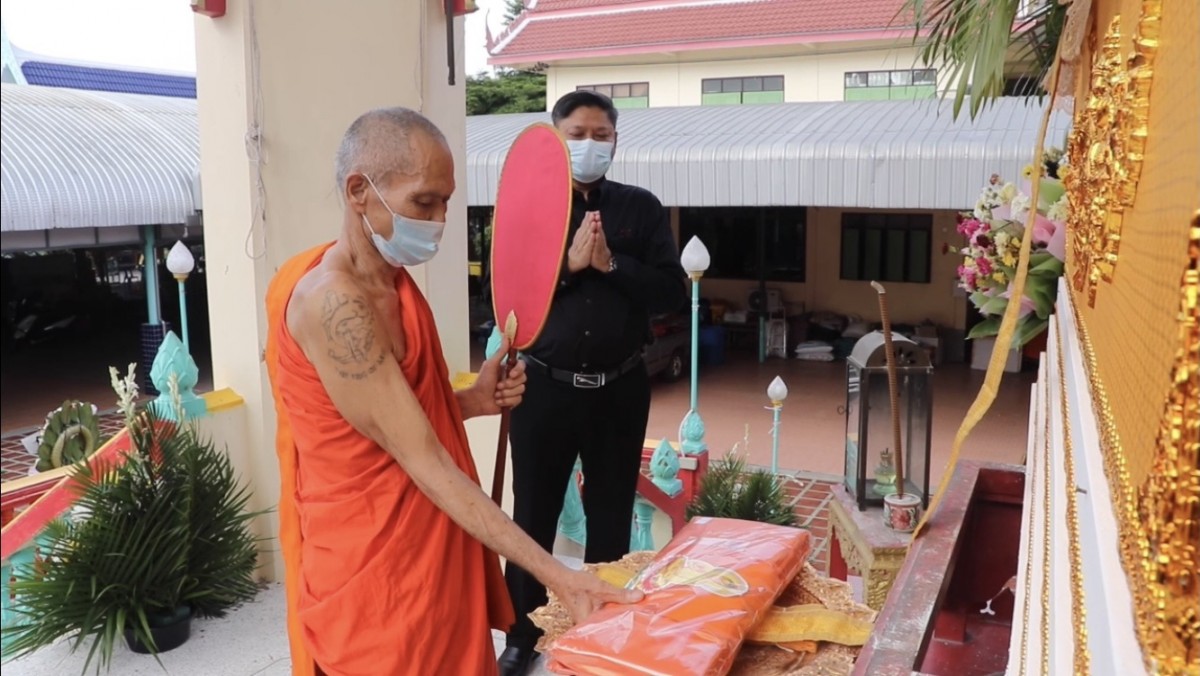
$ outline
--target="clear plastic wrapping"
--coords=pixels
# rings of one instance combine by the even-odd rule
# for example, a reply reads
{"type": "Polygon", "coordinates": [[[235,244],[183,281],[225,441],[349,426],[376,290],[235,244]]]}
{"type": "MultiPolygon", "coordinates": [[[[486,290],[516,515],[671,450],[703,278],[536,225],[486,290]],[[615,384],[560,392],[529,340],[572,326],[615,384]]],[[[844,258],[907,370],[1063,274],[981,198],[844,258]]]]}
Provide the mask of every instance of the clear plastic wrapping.
{"type": "Polygon", "coordinates": [[[646,593],[642,601],[633,605],[609,604],[556,640],[547,654],[549,668],[557,673],[593,676],[624,676],[639,674],[660,676],[724,675],[729,671],[743,639],[800,570],[810,551],[810,534],[804,530],[755,522],[700,517],[687,524],[629,585],[646,593]]]}

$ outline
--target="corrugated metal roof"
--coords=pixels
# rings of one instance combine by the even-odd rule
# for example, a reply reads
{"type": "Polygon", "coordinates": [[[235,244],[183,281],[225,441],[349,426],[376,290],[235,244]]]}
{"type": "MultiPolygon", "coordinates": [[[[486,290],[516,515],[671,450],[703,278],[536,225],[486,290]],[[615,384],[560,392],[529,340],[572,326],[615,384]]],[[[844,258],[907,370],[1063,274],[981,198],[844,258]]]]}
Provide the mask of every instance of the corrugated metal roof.
{"type": "Polygon", "coordinates": [[[199,165],[199,143],[195,100],[4,84],[0,117],[0,221],[4,231],[183,223],[194,210],[192,187],[199,165]]]}
{"type": "MultiPolygon", "coordinates": [[[[648,188],[668,206],[810,206],[873,208],[965,209],[975,204],[981,187],[993,172],[1015,179],[1030,160],[1043,107],[1034,99],[1005,98],[986,108],[973,122],[966,113],[953,120],[950,100],[788,103],[771,105],[629,109],[620,111],[619,142],[610,178],[648,188]]],[[[493,205],[504,157],[517,134],[531,123],[550,120],[547,113],[467,117],[468,205],[493,205]]],[[[1068,116],[1054,114],[1046,143],[1062,145],[1070,123],[1068,116]]]]}
{"type": "Polygon", "coordinates": [[[186,98],[196,98],[196,77],[187,76],[120,70],[111,68],[89,67],[40,61],[26,61],[19,66],[28,84],[54,87],[186,98]]]}

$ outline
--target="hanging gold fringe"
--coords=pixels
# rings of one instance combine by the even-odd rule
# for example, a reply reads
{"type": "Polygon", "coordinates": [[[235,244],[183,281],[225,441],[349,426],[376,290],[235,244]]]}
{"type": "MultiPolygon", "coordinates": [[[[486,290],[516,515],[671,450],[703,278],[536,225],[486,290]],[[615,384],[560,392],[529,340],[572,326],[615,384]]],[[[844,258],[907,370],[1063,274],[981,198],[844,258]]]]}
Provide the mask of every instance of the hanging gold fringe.
{"type": "MultiPolygon", "coordinates": [[[[948,465],[943,474],[937,490],[914,532],[914,539],[920,536],[926,523],[940,502],[952,476],[967,437],[988,411],[996,398],[1019,317],[1020,303],[1011,301],[1007,305],[995,342],[982,387],[968,411],[955,436],[948,465]]],[[[1042,159],[1046,134],[1055,105],[1062,62],[1060,53],[1056,51],[1048,90],[1051,98],[1044,111],[1038,132],[1033,163],[1033,174],[1029,179],[1031,183],[1030,207],[1021,244],[1011,299],[1021,299],[1024,294],[1031,252],[1033,227],[1035,222],[1043,167],[1042,159]]]]}

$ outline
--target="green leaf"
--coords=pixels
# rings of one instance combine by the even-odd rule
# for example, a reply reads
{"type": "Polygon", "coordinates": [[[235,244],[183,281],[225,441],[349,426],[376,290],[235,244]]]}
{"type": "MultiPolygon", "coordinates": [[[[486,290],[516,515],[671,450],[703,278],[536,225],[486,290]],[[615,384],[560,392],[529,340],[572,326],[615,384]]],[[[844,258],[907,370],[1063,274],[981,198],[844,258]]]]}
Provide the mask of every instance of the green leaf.
{"type": "Polygon", "coordinates": [[[1021,319],[1014,333],[1013,343],[1018,346],[1022,347],[1039,334],[1046,330],[1048,326],[1049,320],[1031,314],[1021,319]]]}
{"type": "Polygon", "coordinates": [[[1001,322],[1001,317],[988,317],[972,327],[967,336],[968,339],[975,339],[994,336],[998,334],[1001,322]]]}

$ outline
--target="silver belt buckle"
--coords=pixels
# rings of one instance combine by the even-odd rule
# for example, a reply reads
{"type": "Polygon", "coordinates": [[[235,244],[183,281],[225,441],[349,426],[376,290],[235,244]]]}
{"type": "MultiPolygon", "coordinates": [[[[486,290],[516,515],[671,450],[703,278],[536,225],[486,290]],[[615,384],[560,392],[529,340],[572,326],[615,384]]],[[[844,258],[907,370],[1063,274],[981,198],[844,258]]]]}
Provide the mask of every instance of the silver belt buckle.
{"type": "Polygon", "coordinates": [[[582,389],[597,389],[605,385],[605,374],[581,374],[577,373],[573,375],[573,386],[582,389]]]}

